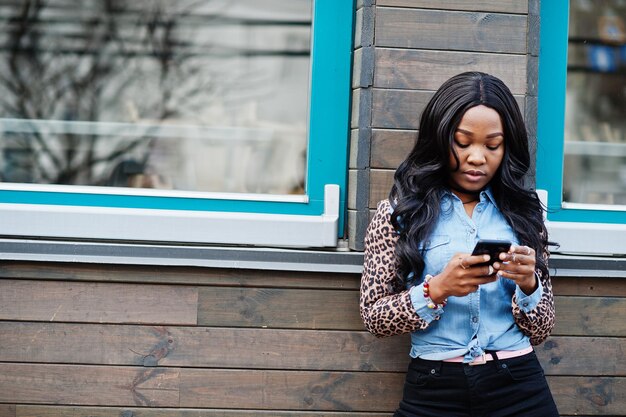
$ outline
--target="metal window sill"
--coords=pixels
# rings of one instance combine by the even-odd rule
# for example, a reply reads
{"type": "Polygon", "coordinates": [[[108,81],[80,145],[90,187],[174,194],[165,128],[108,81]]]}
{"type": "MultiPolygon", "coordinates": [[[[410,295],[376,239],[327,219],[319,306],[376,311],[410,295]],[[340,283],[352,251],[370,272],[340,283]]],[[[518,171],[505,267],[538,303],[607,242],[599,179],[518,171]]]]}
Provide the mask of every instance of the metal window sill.
{"type": "MultiPolygon", "coordinates": [[[[358,274],[362,273],[363,253],[357,252],[330,250],[310,250],[275,248],[201,246],[74,241],[61,241],[26,239],[7,239],[0,239],[0,260],[13,261],[89,263],[164,266],[190,266],[203,267],[318,272],[347,273],[358,274]]],[[[550,261],[551,274],[555,277],[577,277],[626,278],[626,257],[602,257],[571,255],[552,253],[550,261]]]]}
{"type": "Polygon", "coordinates": [[[275,248],[207,246],[102,242],[0,239],[0,260],[115,264],[165,266],[184,266],[299,271],[348,273],[361,273],[363,253],[331,250],[310,250],[275,248]]]}

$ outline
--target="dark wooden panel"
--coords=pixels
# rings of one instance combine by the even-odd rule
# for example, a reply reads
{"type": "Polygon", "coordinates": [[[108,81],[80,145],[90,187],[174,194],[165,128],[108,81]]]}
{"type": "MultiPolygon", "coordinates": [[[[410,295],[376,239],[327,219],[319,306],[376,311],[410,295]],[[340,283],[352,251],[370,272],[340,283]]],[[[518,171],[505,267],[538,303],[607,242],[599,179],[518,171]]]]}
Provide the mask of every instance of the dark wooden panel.
{"type": "Polygon", "coordinates": [[[374,216],[376,211],[374,209],[370,209],[369,212],[369,222],[371,222],[374,216]]]}
{"type": "Polygon", "coordinates": [[[288,328],[362,330],[363,326],[358,311],[359,296],[358,291],[326,290],[268,289],[238,288],[200,288],[198,319],[199,325],[216,326],[288,328]]]}
{"type": "Polygon", "coordinates": [[[352,128],[350,133],[350,137],[349,160],[349,169],[354,169],[365,168],[359,164],[360,160],[359,159],[359,129],[352,128]]]}
{"type": "MultiPolygon", "coordinates": [[[[353,48],[357,50],[355,52],[354,67],[361,65],[356,63],[360,60],[356,56],[356,54],[361,46],[362,41],[363,25],[363,9],[357,7],[355,14],[354,31],[353,48]]],[[[353,83],[355,82],[354,76],[355,72],[353,72],[353,83]]],[[[356,87],[354,83],[352,87],[356,87]]]]}
{"type": "MultiPolygon", "coordinates": [[[[326,288],[358,289],[359,277],[355,274],[343,274],[234,269],[113,265],[104,266],[92,264],[4,261],[0,265],[0,278],[47,280],[151,283],[161,284],[168,283],[204,285],[298,288],[326,288]]],[[[555,293],[561,295],[620,296],[626,297],[626,287],[620,279],[585,278],[563,276],[558,272],[553,278],[555,293]]],[[[379,141],[383,136],[390,135],[382,141],[391,147],[396,140],[395,131],[378,129],[379,141]]],[[[408,131],[397,131],[398,135],[408,135],[408,131]]],[[[384,93],[392,93],[396,90],[379,90],[384,93]]],[[[377,160],[387,157],[380,153],[377,160]]],[[[421,92],[405,91],[410,94],[421,92]]]]}
{"type": "Polygon", "coordinates": [[[174,327],[160,327],[129,325],[109,325],[48,323],[0,322],[0,362],[78,363],[85,364],[167,366],[264,369],[405,371],[409,360],[408,353],[410,345],[408,335],[387,339],[378,339],[366,332],[285,330],[267,329],[174,327]]]}
{"type": "Polygon", "coordinates": [[[626,415],[626,378],[580,377],[548,377],[548,381],[559,410],[562,415],[578,415],[583,414],[603,416],[621,416],[626,415]]]}
{"type": "MultiPolygon", "coordinates": [[[[369,413],[323,412],[260,410],[233,410],[189,409],[148,409],[144,408],[84,407],[73,407],[26,405],[17,405],[17,416],[13,415],[9,417],[275,417],[391,417],[391,413],[369,413]]],[[[1,413],[0,417],[4,417],[1,413]]]]}
{"type": "Polygon", "coordinates": [[[153,366],[159,363],[179,349],[189,349],[190,340],[181,341],[179,335],[172,334],[173,329],[179,332],[189,329],[188,335],[194,333],[192,328],[174,328],[151,326],[51,323],[0,322],[0,362],[25,362],[114,365],[145,365],[153,366]]]}
{"type": "MultiPolygon", "coordinates": [[[[134,326],[0,322],[0,362],[32,362],[129,365],[264,369],[369,371],[401,372],[406,370],[410,342],[408,336],[378,339],[364,332],[256,329],[134,326]]],[[[626,338],[575,337],[554,336],[535,349],[548,375],[607,375],[626,376],[626,338]]]]}
{"type": "Polygon", "coordinates": [[[191,287],[156,285],[121,284],[16,280],[0,280],[0,319],[5,320],[42,321],[68,321],[91,322],[127,323],[190,324],[196,324],[197,304],[197,289],[191,287]]]}
{"type": "Polygon", "coordinates": [[[379,201],[388,198],[391,187],[393,184],[393,177],[396,170],[388,170],[372,169],[370,172],[370,193],[369,208],[376,208],[379,201]]]}
{"type": "Polygon", "coordinates": [[[555,328],[553,334],[558,335],[578,335],[601,336],[626,336],[626,302],[626,298],[610,297],[582,297],[560,296],[555,299],[556,312],[557,314],[555,328]]]}
{"type": "Polygon", "coordinates": [[[596,337],[577,337],[553,336],[535,349],[542,365],[547,375],[626,376],[626,338],[596,337]]]}
{"type": "Polygon", "coordinates": [[[361,171],[351,169],[348,173],[348,194],[347,203],[348,209],[355,210],[357,209],[357,199],[359,188],[359,175],[361,171]]]}
{"type": "Polygon", "coordinates": [[[490,73],[502,79],[514,94],[523,95],[526,91],[526,55],[498,54],[492,54],[472,52],[457,52],[397,49],[377,48],[375,53],[376,67],[374,82],[374,87],[419,90],[435,90],[446,80],[452,76],[464,71],[481,71],[490,73]]]}
{"type": "MultiPolygon", "coordinates": [[[[181,407],[239,408],[256,410],[285,409],[297,410],[372,411],[390,412],[396,408],[402,390],[403,374],[375,373],[253,371],[181,369],[179,390],[177,371],[172,369],[36,365],[0,364],[0,401],[82,405],[177,407],[179,391],[181,407]]],[[[626,415],[626,378],[586,377],[567,377],[551,376],[548,380],[562,415],[626,415]]]]}
{"type": "MultiPolygon", "coordinates": [[[[373,90],[373,105],[372,124],[374,128],[401,129],[410,129],[415,130],[419,128],[419,121],[424,108],[434,93],[433,91],[422,91],[391,89],[382,89],[378,88],[373,90]]],[[[523,115],[524,113],[524,97],[516,94],[515,98],[520,108],[523,115]]]]}
{"type": "MultiPolygon", "coordinates": [[[[392,411],[396,408],[400,397],[404,374],[368,373],[253,371],[235,371],[182,369],[181,374],[181,402],[182,406],[219,408],[234,403],[239,404],[241,408],[272,409],[286,408],[300,410],[392,411]]],[[[626,415],[626,378],[549,376],[548,380],[560,410],[564,414],[617,415],[626,415]]]]}
{"type": "MultiPolygon", "coordinates": [[[[408,336],[378,339],[364,332],[207,328],[129,326],[0,322],[0,362],[35,362],[128,365],[147,365],[226,368],[314,370],[361,370],[401,372],[407,368],[409,342],[408,336]]],[[[626,376],[626,338],[570,337],[554,336],[536,349],[547,375],[609,375],[626,376]]]]}
{"type": "Polygon", "coordinates": [[[414,146],[418,133],[414,130],[387,130],[375,129],[372,131],[371,154],[371,168],[378,168],[396,169],[399,165],[408,155],[414,146]]]}
{"type": "Polygon", "coordinates": [[[584,278],[582,277],[561,277],[557,271],[557,275],[552,277],[553,289],[555,294],[560,295],[585,296],[601,296],[626,297],[626,286],[623,279],[584,278]]]}
{"type": "Polygon", "coordinates": [[[391,6],[421,8],[455,10],[482,11],[513,13],[523,14],[528,13],[528,2],[516,0],[481,0],[477,1],[467,0],[447,0],[443,2],[440,0],[377,0],[376,4],[379,6],[391,6]]]}
{"type": "Polygon", "coordinates": [[[13,405],[6,405],[0,404],[0,417],[16,417],[16,407],[13,405]]]}
{"type": "Polygon", "coordinates": [[[2,363],[0,367],[0,402],[25,403],[38,403],[88,405],[133,406],[177,407],[179,395],[179,373],[177,369],[130,367],[75,366],[65,365],[19,364],[10,364],[2,363]]]}
{"type": "Polygon", "coordinates": [[[386,47],[451,50],[526,54],[527,15],[519,15],[433,10],[380,7],[376,8],[376,45],[386,47]]]}
{"type": "Polygon", "coordinates": [[[424,108],[435,92],[433,91],[395,90],[379,89],[373,89],[372,127],[377,128],[404,129],[418,129],[419,125],[419,119],[424,108]]]}
{"type": "Polygon", "coordinates": [[[3,261],[0,265],[0,278],[11,278],[45,280],[151,283],[162,284],[182,284],[238,286],[273,287],[298,288],[358,288],[358,279],[349,274],[317,273],[294,271],[280,271],[208,268],[195,267],[111,265],[39,262],[3,261]]]}
{"type": "MultiPolygon", "coordinates": [[[[88,407],[50,406],[32,405],[17,405],[17,414],[0,414],[0,417],[274,417],[391,417],[393,412],[376,412],[372,413],[366,412],[300,411],[254,410],[177,409],[140,408],[88,407]]],[[[591,415],[584,415],[576,414],[575,417],[591,417],[591,415]]],[[[569,417],[574,415],[561,413],[561,417],[569,417]]],[[[0,404],[0,413],[3,408],[0,404]]]]}
{"type": "Polygon", "coordinates": [[[188,407],[229,408],[234,404],[243,409],[331,410],[336,411],[391,411],[396,408],[401,396],[404,378],[403,374],[360,372],[355,373],[333,372],[238,371],[192,369],[181,369],[181,405],[188,407]]]}
{"type": "Polygon", "coordinates": [[[360,109],[361,105],[360,102],[362,94],[362,89],[359,88],[352,90],[351,120],[350,123],[350,128],[360,128],[360,116],[361,114],[360,109]]]}

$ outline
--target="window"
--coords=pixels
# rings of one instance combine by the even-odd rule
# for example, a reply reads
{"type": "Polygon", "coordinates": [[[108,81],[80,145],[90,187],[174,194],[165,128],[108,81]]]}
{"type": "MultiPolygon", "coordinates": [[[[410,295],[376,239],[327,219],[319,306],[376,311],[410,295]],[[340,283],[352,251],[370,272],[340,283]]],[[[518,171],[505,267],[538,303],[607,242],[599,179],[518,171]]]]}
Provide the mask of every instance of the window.
{"type": "Polygon", "coordinates": [[[345,198],[353,4],[328,0],[228,0],[119,2],[48,0],[33,3],[14,0],[0,4],[0,117],[0,176],[0,211],[11,215],[4,234],[33,236],[311,246],[333,246],[343,221],[340,217],[345,198]]]}
{"type": "Polygon", "coordinates": [[[626,3],[619,0],[594,1],[584,0],[541,1],[541,24],[539,73],[537,188],[547,190],[548,220],[564,251],[595,253],[626,253],[626,248],[623,238],[626,220],[626,120],[623,115],[626,103],[626,3]]]}

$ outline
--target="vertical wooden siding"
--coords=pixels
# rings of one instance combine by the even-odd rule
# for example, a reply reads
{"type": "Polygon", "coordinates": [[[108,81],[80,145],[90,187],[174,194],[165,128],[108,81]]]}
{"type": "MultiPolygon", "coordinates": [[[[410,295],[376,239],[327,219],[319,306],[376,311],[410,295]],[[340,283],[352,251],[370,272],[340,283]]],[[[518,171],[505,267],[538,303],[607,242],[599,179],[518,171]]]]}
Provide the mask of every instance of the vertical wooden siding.
{"type": "Polygon", "coordinates": [[[350,248],[362,251],[362,241],[371,212],[380,200],[387,198],[392,183],[394,171],[414,144],[421,112],[435,90],[448,78],[463,71],[475,70],[491,73],[503,79],[511,89],[524,112],[529,96],[529,73],[532,73],[533,49],[527,40],[528,31],[536,19],[529,12],[530,4],[537,1],[465,1],[378,0],[361,2],[357,14],[357,32],[355,48],[355,71],[353,75],[353,107],[350,172],[349,179],[349,224],[350,248]]]}
{"type": "MultiPolygon", "coordinates": [[[[358,311],[358,275],[206,269],[172,267],[155,270],[146,267],[10,262],[0,265],[0,417],[70,416],[222,417],[285,416],[390,416],[399,401],[406,366],[409,340],[406,336],[378,340],[363,330],[358,311]]],[[[556,278],[557,325],[553,336],[537,350],[563,415],[626,415],[626,323],[626,287],[614,279],[556,278]]]]}
{"type": "Polygon", "coordinates": [[[522,104],[526,88],[527,56],[526,45],[527,15],[520,12],[517,6],[510,4],[511,13],[499,6],[495,11],[486,7],[494,6],[493,2],[486,2],[476,11],[459,10],[452,2],[442,2],[449,10],[422,9],[419,2],[390,2],[377,2],[375,33],[376,45],[372,102],[372,135],[369,209],[375,208],[377,202],[388,195],[392,179],[392,173],[413,143],[421,111],[433,92],[448,78],[460,72],[474,70],[489,72],[503,79],[522,104]],[[379,138],[383,135],[388,141],[396,143],[397,147],[378,147],[374,137],[379,138]],[[414,137],[408,140],[411,129],[414,137]]]}

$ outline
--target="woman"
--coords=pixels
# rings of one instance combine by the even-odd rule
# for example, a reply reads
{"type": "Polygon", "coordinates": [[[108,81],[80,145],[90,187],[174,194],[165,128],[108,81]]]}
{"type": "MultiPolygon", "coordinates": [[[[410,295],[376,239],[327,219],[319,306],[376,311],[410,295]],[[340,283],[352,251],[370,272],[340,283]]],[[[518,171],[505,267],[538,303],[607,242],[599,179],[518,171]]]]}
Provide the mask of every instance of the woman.
{"type": "Polygon", "coordinates": [[[468,72],[453,77],[444,83],[428,103],[421,117],[417,144],[396,172],[389,199],[380,203],[369,227],[365,241],[365,261],[361,287],[361,314],[368,331],[379,337],[411,332],[411,361],[406,378],[403,398],[395,416],[534,416],[559,416],[543,373],[531,346],[541,343],[551,332],[554,322],[554,303],[547,265],[547,233],[543,221],[542,207],[536,193],[523,187],[530,162],[527,134],[519,108],[509,89],[498,78],[479,72],[468,72]],[[505,239],[513,243],[508,251],[489,261],[489,255],[470,255],[478,239],[505,239]]]}

